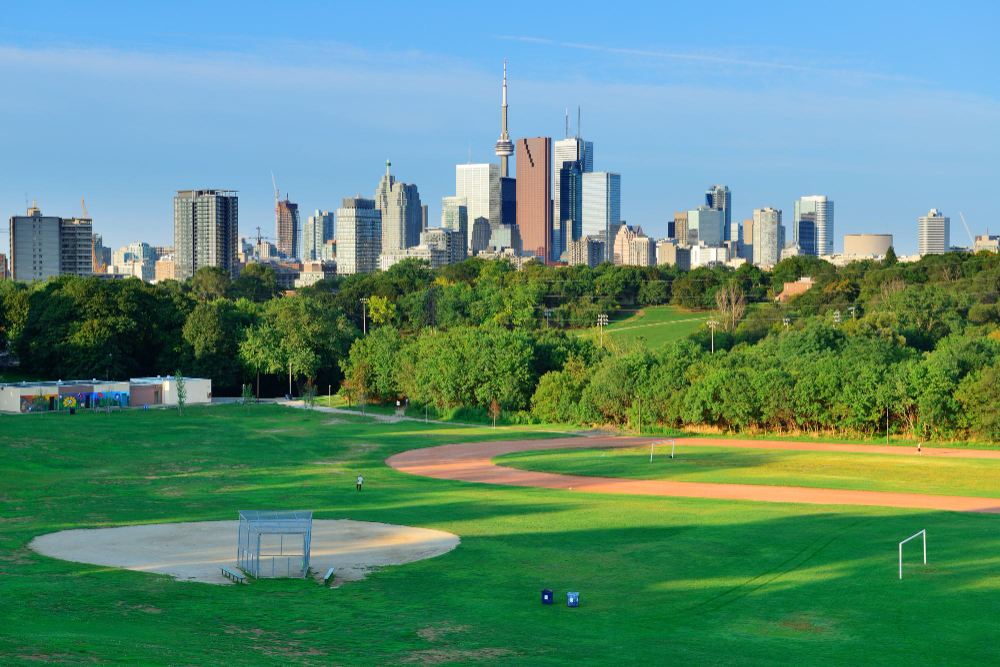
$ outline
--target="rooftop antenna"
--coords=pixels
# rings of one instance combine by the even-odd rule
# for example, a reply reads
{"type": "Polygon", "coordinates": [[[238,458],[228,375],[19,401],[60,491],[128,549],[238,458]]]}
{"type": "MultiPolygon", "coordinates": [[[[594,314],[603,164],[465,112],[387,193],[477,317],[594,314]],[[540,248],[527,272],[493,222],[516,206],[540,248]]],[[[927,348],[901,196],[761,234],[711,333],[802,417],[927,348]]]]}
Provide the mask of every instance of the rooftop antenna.
{"type": "Polygon", "coordinates": [[[568,112],[568,108],[566,108],[565,115],[565,138],[569,139],[570,133],[570,124],[568,112]]]}
{"type": "Polygon", "coordinates": [[[580,139],[581,135],[581,130],[580,126],[581,122],[581,108],[578,104],[578,114],[577,133],[576,138],[580,139]]]}
{"type": "Polygon", "coordinates": [[[468,164],[472,165],[471,158],[471,141],[469,142],[468,155],[468,164]]]}

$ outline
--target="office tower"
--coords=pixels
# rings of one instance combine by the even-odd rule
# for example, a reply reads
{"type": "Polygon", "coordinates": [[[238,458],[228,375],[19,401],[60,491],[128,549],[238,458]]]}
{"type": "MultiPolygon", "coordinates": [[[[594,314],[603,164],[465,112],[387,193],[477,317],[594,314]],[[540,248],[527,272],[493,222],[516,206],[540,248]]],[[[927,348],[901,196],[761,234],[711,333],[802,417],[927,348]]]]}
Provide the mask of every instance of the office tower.
{"type": "Polygon", "coordinates": [[[922,256],[929,254],[942,254],[950,251],[950,218],[946,217],[936,209],[931,209],[927,216],[920,217],[918,229],[918,253],[922,256]]]}
{"type": "Polygon", "coordinates": [[[501,224],[507,226],[512,227],[517,225],[516,210],[516,179],[501,177],[501,224]]]}
{"type": "Polygon", "coordinates": [[[582,235],[582,218],[583,192],[582,179],[583,171],[581,162],[574,160],[560,161],[556,160],[557,173],[554,204],[553,202],[555,232],[559,243],[555,254],[561,254],[565,249],[568,242],[580,239],[582,235]]]}
{"type": "Polygon", "coordinates": [[[314,215],[308,217],[306,222],[303,226],[303,248],[302,259],[305,261],[322,260],[322,249],[325,243],[334,239],[336,227],[334,213],[316,210],[314,215]]]}
{"type": "Polygon", "coordinates": [[[657,249],[657,265],[673,265],[684,270],[690,270],[691,266],[691,249],[678,243],[677,241],[664,240],[659,242],[657,249]]]}
{"type": "Polygon", "coordinates": [[[286,258],[291,259],[297,258],[300,245],[299,233],[300,223],[298,205],[289,201],[287,194],[285,200],[276,202],[276,242],[278,253],[286,258]]]}
{"type": "Polygon", "coordinates": [[[442,200],[442,214],[441,227],[453,230],[461,235],[463,242],[463,252],[459,261],[465,260],[465,253],[469,246],[469,236],[468,213],[467,203],[465,198],[455,197],[444,197],[442,200]]]}
{"type": "Polygon", "coordinates": [[[653,254],[655,247],[652,242],[643,232],[641,227],[633,228],[623,223],[619,228],[614,238],[612,254],[614,265],[650,266],[654,264],[653,254]]]}
{"type": "Polygon", "coordinates": [[[481,164],[461,164],[456,166],[456,197],[465,198],[467,202],[469,220],[484,217],[491,226],[498,226],[501,222],[501,198],[500,167],[495,164],[485,163],[481,164]]]}
{"type": "Polygon", "coordinates": [[[92,221],[88,218],[62,218],[42,215],[36,201],[25,216],[11,216],[10,221],[10,256],[6,261],[10,265],[5,269],[15,281],[43,280],[60,275],[71,275],[86,277],[93,275],[93,242],[92,221]]]}
{"type": "MultiPolygon", "coordinates": [[[[732,209],[731,194],[727,185],[713,185],[706,193],[705,198],[706,206],[719,210],[723,212],[723,232],[722,241],[733,240],[733,231],[731,225],[731,213],[732,209]]],[[[720,243],[714,245],[723,245],[720,243]]]]}
{"type": "Polygon", "coordinates": [[[740,256],[744,258],[750,263],[754,263],[753,242],[753,235],[754,223],[753,219],[748,219],[743,221],[742,230],[742,244],[740,248],[741,252],[740,256]]]}
{"type": "Polygon", "coordinates": [[[484,217],[478,217],[474,219],[470,236],[470,249],[472,256],[476,256],[480,252],[487,249],[489,246],[492,230],[488,219],[484,217]]]}
{"type": "Polygon", "coordinates": [[[673,220],[672,224],[673,228],[670,235],[673,238],[677,239],[680,244],[685,245],[688,243],[688,222],[687,211],[675,212],[673,216],[673,220]]]}
{"type": "Polygon", "coordinates": [[[344,198],[340,209],[336,213],[337,275],[348,275],[360,273],[372,273],[378,266],[378,258],[382,251],[382,225],[381,212],[376,206],[375,200],[363,198],[359,196],[352,198],[344,198]]]}
{"type": "Polygon", "coordinates": [[[509,137],[507,127],[507,95],[506,72],[506,60],[504,60],[502,95],[502,128],[501,137],[497,142],[495,148],[496,155],[500,157],[501,161],[500,168],[500,176],[503,178],[508,178],[508,158],[514,154],[514,146],[509,137]]]}
{"type": "Polygon", "coordinates": [[[382,253],[390,254],[418,244],[422,223],[422,208],[418,191],[416,185],[397,182],[390,172],[391,163],[387,160],[385,173],[380,180],[375,196],[376,208],[381,212],[382,232],[382,253]]]}
{"type": "Polygon", "coordinates": [[[753,244],[754,264],[765,267],[772,267],[780,261],[781,252],[784,247],[784,228],[782,224],[782,211],[768,207],[755,210],[753,214],[753,244]]]}
{"type": "Polygon", "coordinates": [[[602,171],[585,173],[581,176],[583,194],[582,201],[582,236],[594,236],[602,238],[606,244],[605,249],[608,254],[604,260],[610,260],[616,231],[615,227],[621,224],[620,201],[621,178],[619,173],[602,171]]]}
{"type": "Polygon", "coordinates": [[[574,265],[585,264],[591,268],[595,268],[605,261],[605,243],[596,237],[584,237],[568,243],[567,253],[568,257],[568,265],[574,265]]]}
{"type": "Polygon", "coordinates": [[[428,205],[421,205],[421,232],[426,231],[428,227],[428,205]]]}
{"type": "Polygon", "coordinates": [[[552,220],[551,185],[552,178],[551,157],[551,139],[546,137],[520,138],[516,144],[517,148],[516,161],[516,217],[524,251],[541,258],[543,262],[550,260],[552,232],[553,227],[552,220]]]}
{"type": "Polygon", "coordinates": [[[723,210],[707,206],[701,206],[696,209],[687,212],[688,244],[693,246],[701,243],[707,246],[719,247],[724,243],[724,233],[725,219],[723,210]]]}
{"type": "Polygon", "coordinates": [[[174,226],[175,270],[176,279],[182,281],[191,277],[200,267],[211,266],[226,270],[234,279],[238,274],[237,252],[239,248],[238,225],[238,198],[236,190],[178,190],[174,199],[174,226]]]}
{"type": "Polygon", "coordinates": [[[816,213],[812,211],[800,213],[798,224],[798,234],[797,239],[793,239],[793,244],[797,245],[801,254],[816,256],[818,255],[818,247],[816,229],[816,213]]]}
{"type": "Polygon", "coordinates": [[[489,246],[493,251],[502,252],[506,250],[510,250],[519,255],[522,251],[522,245],[517,226],[502,225],[493,229],[490,240],[489,246]]]}
{"type": "Polygon", "coordinates": [[[805,196],[794,203],[794,210],[792,240],[799,245],[803,253],[820,256],[833,254],[834,248],[834,202],[826,198],[826,196],[805,196]],[[815,238],[814,250],[812,251],[801,243],[799,237],[799,223],[803,215],[814,214],[815,238]]]}

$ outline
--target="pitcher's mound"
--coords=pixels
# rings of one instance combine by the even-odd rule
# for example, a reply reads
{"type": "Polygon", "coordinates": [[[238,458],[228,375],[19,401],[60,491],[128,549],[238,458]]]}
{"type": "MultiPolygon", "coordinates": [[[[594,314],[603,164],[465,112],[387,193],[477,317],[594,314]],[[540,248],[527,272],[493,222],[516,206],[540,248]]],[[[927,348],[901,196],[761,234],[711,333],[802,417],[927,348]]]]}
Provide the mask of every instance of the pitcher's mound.
{"type": "MultiPolygon", "coordinates": [[[[215,521],[141,525],[99,529],[66,530],[37,537],[30,544],[31,548],[46,556],[77,562],[171,575],[177,579],[217,584],[233,583],[221,575],[220,566],[235,569],[239,521],[215,521]]],[[[381,523],[344,520],[313,520],[310,565],[317,578],[321,578],[331,566],[335,569],[335,580],[354,580],[363,578],[367,572],[379,566],[403,564],[444,554],[459,545],[459,536],[442,531],[381,523]]]]}

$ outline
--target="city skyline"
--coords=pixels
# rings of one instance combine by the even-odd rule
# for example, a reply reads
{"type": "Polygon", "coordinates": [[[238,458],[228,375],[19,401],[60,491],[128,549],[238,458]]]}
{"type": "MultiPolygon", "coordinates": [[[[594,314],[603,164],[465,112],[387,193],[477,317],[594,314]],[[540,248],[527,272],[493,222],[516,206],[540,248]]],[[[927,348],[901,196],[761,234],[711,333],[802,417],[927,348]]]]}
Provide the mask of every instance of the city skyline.
{"type": "MultiPolygon", "coordinates": [[[[209,7],[204,26],[189,26],[182,11],[151,9],[122,11],[105,27],[72,7],[41,22],[39,8],[16,6],[8,25],[33,26],[33,30],[0,29],[0,83],[10,90],[31,91],[33,98],[78,101],[76,112],[56,123],[51,112],[12,104],[0,108],[0,121],[19,130],[3,140],[7,154],[80,152],[88,157],[87,170],[70,160],[23,162],[0,178],[0,203],[8,216],[22,213],[32,198],[53,215],[78,216],[80,197],[86,197],[95,229],[112,248],[138,240],[167,245],[172,235],[170,201],[174,189],[231,188],[241,191],[241,236],[253,236],[254,227],[274,228],[270,170],[275,170],[302,210],[334,210],[346,193],[372,195],[386,154],[393,157],[403,181],[416,184],[438,219],[437,202],[452,193],[455,164],[495,162],[503,57],[508,58],[509,138],[564,136],[565,109],[581,104],[587,125],[580,133],[600,146],[601,167],[621,173],[628,185],[621,217],[655,237],[665,236],[672,212],[696,208],[708,183],[727,183],[735,197],[733,219],[746,219],[754,209],[770,206],[790,211],[794,200],[821,191],[837,202],[836,252],[842,248],[844,234],[868,231],[893,233],[901,255],[917,252],[917,219],[931,208],[964,213],[975,235],[1000,227],[990,206],[967,196],[972,180],[995,180],[998,168],[990,158],[1000,143],[992,129],[1000,118],[996,84],[980,70],[994,47],[968,39],[952,54],[925,57],[900,35],[869,44],[872,19],[893,13],[893,6],[867,9],[864,23],[849,9],[809,51],[800,48],[788,27],[805,16],[776,10],[757,18],[733,7],[729,45],[713,48],[662,39],[645,26],[614,17],[599,36],[584,34],[574,45],[529,35],[479,34],[493,53],[469,55],[455,45],[438,46],[432,35],[464,25],[434,9],[405,10],[415,24],[432,29],[426,40],[409,45],[401,29],[393,28],[379,51],[363,43],[321,41],[319,34],[298,38],[297,25],[319,21],[331,11],[319,6],[293,9],[277,24],[242,16],[233,30],[248,40],[215,38],[211,17],[229,10],[209,7]],[[289,111],[286,96],[269,103],[275,80],[307,97],[335,101],[346,86],[365,86],[366,99],[354,108],[311,102],[289,111]],[[788,33],[765,50],[753,43],[754,27],[770,22],[788,33]],[[403,110],[379,86],[391,79],[413,102],[403,110]],[[197,109],[182,104],[186,94],[199,96],[213,85],[220,93],[197,109]],[[210,148],[197,164],[187,159],[189,141],[210,148]],[[189,74],[212,72],[204,81],[189,74]],[[108,35],[131,34],[129,42],[108,35]],[[272,141],[268,127],[283,138],[272,141]]],[[[962,9],[913,18],[913,31],[963,23],[962,9]]],[[[697,19],[692,9],[669,8],[680,34],[697,19]]],[[[988,24],[993,7],[981,6],[976,24],[988,24]]],[[[583,25],[593,18],[587,6],[570,22],[583,25]]],[[[953,243],[967,246],[963,228],[953,243]]]]}

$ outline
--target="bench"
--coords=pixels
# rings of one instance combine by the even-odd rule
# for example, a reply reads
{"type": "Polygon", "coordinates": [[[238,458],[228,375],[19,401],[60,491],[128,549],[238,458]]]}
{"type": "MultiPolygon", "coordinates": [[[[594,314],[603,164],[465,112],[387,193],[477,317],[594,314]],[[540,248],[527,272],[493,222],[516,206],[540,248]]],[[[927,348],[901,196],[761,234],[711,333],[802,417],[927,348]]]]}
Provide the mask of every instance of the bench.
{"type": "Polygon", "coordinates": [[[242,583],[246,583],[246,578],[244,574],[238,573],[223,566],[219,566],[223,575],[235,582],[242,583]]]}
{"type": "Polygon", "coordinates": [[[334,567],[330,567],[323,579],[325,585],[330,583],[334,577],[334,567]]]}

